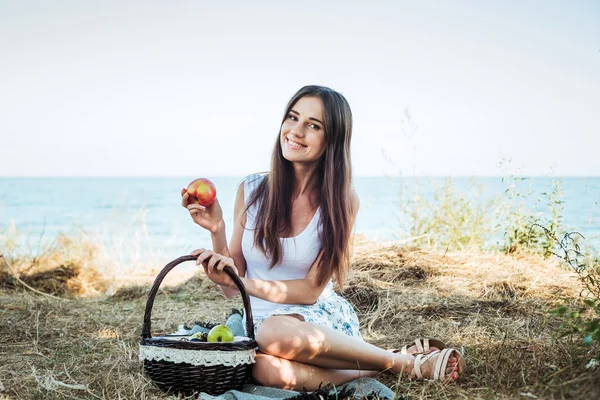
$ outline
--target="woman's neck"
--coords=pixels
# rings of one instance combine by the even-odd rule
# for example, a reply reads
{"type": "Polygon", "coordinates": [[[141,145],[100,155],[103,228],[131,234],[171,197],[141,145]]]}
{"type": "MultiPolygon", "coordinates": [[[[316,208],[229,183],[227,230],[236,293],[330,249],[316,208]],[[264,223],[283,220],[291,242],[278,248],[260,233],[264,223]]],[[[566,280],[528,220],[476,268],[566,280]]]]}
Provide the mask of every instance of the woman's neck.
{"type": "Polygon", "coordinates": [[[312,164],[308,165],[304,164],[294,164],[294,185],[293,200],[302,197],[308,197],[312,204],[316,199],[316,196],[318,192],[318,183],[317,164],[312,164]]]}

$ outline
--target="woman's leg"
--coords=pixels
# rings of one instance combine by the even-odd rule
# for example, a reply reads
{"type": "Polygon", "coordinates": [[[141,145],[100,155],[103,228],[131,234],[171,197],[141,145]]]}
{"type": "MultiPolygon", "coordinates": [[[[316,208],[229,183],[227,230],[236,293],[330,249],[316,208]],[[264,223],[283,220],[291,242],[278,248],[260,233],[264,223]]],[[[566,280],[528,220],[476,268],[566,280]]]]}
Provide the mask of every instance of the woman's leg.
{"type": "MultiPolygon", "coordinates": [[[[397,373],[404,371],[408,372],[412,371],[414,364],[414,356],[390,352],[368,343],[348,336],[333,329],[302,321],[294,316],[279,315],[267,318],[260,327],[257,333],[257,341],[260,351],[266,354],[302,363],[332,369],[363,370],[377,371],[390,370],[397,373]]],[[[453,357],[449,360],[446,371],[450,376],[457,366],[457,359],[453,357]]]]}
{"type": "Polygon", "coordinates": [[[305,388],[309,391],[313,391],[319,388],[320,384],[331,383],[337,386],[361,377],[373,376],[379,373],[376,371],[365,371],[342,369],[330,369],[288,360],[275,356],[258,353],[252,371],[253,378],[260,384],[266,386],[299,391],[305,388]]]}

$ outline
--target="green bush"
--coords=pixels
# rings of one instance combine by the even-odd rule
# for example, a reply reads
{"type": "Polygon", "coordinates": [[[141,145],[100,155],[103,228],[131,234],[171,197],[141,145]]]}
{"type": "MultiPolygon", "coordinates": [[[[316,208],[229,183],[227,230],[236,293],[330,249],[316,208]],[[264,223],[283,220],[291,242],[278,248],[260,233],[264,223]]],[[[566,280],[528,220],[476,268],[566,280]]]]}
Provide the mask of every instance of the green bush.
{"type": "MultiPolygon", "coordinates": [[[[582,251],[579,241],[586,239],[577,232],[566,233],[560,241],[550,230],[540,225],[535,225],[534,228],[539,228],[554,246],[552,253],[561,259],[565,265],[576,273],[583,288],[581,294],[583,298],[580,306],[574,309],[564,306],[554,310],[554,314],[563,318],[565,331],[564,335],[577,334],[583,336],[583,342],[588,346],[600,345],[600,260],[589,252],[582,251]]],[[[600,349],[595,358],[600,360],[600,349]]]]}
{"type": "Polygon", "coordinates": [[[533,194],[530,188],[525,194],[519,191],[517,187],[519,182],[532,179],[511,175],[501,179],[507,186],[504,195],[499,200],[498,227],[503,233],[504,241],[500,247],[505,253],[524,252],[542,254],[545,258],[550,256],[554,247],[553,241],[541,230],[531,229],[536,224],[541,225],[554,234],[560,231],[563,226],[564,204],[562,187],[563,183],[562,179],[552,179],[547,192],[542,192],[528,209],[527,204],[533,194]],[[545,210],[541,209],[545,204],[545,210]]]}
{"type": "Polygon", "coordinates": [[[451,249],[484,248],[492,235],[493,217],[488,211],[494,204],[494,200],[486,202],[482,200],[483,186],[472,180],[466,190],[460,192],[452,178],[447,178],[441,186],[433,182],[434,190],[431,200],[421,195],[421,187],[418,183],[410,192],[407,188],[401,189],[399,193],[401,212],[404,216],[403,220],[409,225],[404,228],[418,243],[427,244],[433,247],[451,249]]]}
{"type": "Polygon", "coordinates": [[[535,200],[531,202],[532,190],[523,193],[519,188],[519,183],[530,179],[511,175],[501,179],[506,186],[505,192],[494,199],[484,199],[484,186],[472,179],[466,189],[458,190],[456,183],[448,177],[441,186],[432,181],[433,193],[427,197],[422,195],[423,188],[419,182],[412,188],[402,187],[399,192],[401,219],[406,225],[402,228],[419,244],[426,244],[433,247],[454,250],[462,250],[466,248],[489,249],[498,249],[507,253],[524,252],[542,254],[546,257],[551,256],[553,245],[542,231],[530,229],[536,223],[546,226],[552,233],[562,229],[564,209],[562,198],[562,179],[553,179],[547,192],[542,193],[535,200]]]}

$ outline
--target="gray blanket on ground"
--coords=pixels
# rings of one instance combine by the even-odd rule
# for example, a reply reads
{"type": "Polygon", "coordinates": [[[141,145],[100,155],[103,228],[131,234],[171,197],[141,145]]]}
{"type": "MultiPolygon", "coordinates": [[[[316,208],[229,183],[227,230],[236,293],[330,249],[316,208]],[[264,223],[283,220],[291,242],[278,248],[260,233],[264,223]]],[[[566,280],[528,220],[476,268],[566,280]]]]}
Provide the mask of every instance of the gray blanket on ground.
{"type": "MultiPolygon", "coordinates": [[[[243,386],[240,390],[231,390],[219,396],[212,396],[205,393],[201,393],[198,398],[204,400],[261,400],[284,399],[304,400],[353,399],[394,399],[394,394],[392,390],[373,378],[359,378],[338,387],[326,387],[313,392],[300,392],[267,387],[248,384],[243,386]]],[[[397,396],[397,400],[403,399],[403,396],[397,396]]]]}

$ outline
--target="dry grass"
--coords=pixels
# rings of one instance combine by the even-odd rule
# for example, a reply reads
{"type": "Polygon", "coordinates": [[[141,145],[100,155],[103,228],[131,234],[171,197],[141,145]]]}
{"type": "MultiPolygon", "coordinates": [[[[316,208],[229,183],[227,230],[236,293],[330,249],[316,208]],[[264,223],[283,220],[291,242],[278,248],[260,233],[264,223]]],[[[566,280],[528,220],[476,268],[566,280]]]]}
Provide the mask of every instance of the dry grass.
{"type": "MultiPolygon", "coordinates": [[[[378,244],[362,240],[355,243],[355,261],[344,294],[355,306],[361,320],[363,334],[368,341],[386,348],[396,348],[419,336],[437,337],[462,350],[468,363],[464,381],[454,385],[409,381],[390,374],[379,376],[383,382],[409,398],[509,398],[516,399],[539,398],[600,398],[600,370],[586,370],[585,365],[594,352],[582,345],[579,338],[559,338],[560,322],[548,312],[559,304],[578,302],[579,286],[575,277],[551,261],[524,255],[483,254],[474,252],[440,254],[417,248],[378,244]]],[[[0,398],[36,399],[41,398],[162,399],[167,398],[142,375],[137,357],[137,349],[147,293],[155,272],[135,275],[116,287],[114,276],[104,283],[105,275],[97,273],[91,264],[84,268],[79,263],[65,264],[63,256],[61,263],[38,263],[35,268],[24,268],[25,263],[13,266],[20,279],[36,290],[60,296],[58,300],[26,289],[0,264],[0,343],[0,398]],[[107,287],[113,287],[111,296],[98,295],[107,287]]],[[[224,300],[217,289],[202,277],[180,274],[167,283],[156,299],[152,318],[154,333],[172,331],[183,321],[204,320],[221,321],[232,307],[240,307],[240,299],[224,300]]]]}

